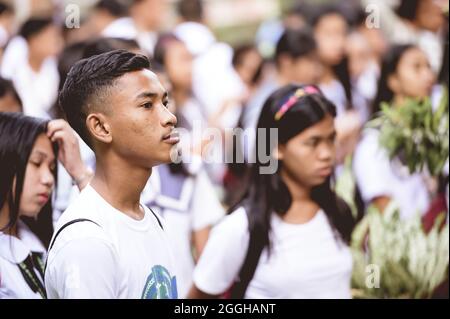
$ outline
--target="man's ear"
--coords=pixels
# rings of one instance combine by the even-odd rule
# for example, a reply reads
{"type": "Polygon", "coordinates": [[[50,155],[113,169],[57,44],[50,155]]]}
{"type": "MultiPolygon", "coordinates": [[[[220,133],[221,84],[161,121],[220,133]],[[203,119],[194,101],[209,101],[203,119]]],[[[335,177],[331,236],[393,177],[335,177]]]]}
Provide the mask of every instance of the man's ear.
{"type": "Polygon", "coordinates": [[[93,138],[103,143],[112,143],[112,133],[111,128],[106,118],[103,114],[99,113],[92,113],[87,116],[86,121],[86,125],[88,130],[93,138]]]}
{"type": "Polygon", "coordinates": [[[274,148],[272,153],[274,158],[280,161],[282,161],[284,158],[284,152],[285,146],[279,144],[274,148]]]}

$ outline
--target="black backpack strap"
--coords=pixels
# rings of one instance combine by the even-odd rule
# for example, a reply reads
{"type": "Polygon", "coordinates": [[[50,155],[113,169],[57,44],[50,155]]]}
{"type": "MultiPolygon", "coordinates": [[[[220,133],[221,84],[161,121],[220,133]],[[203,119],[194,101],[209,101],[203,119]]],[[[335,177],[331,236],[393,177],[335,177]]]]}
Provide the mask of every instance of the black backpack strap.
{"type": "Polygon", "coordinates": [[[243,299],[249,284],[253,277],[260,259],[260,257],[264,248],[264,244],[263,243],[258,235],[258,227],[249,227],[249,244],[246,256],[243,264],[240,270],[239,275],[238,281],[236,281],[231,289],[231,293],[230,295],[231,299],[243,299]]]}
{"type": "Polygon", "coordinates": [[[147,206],[150,210],[152,214],[153,214],[157,221],[161,229],[164,230],[163,226],[159,218],[156,214],[151,208],[147,206]]]}
{"type": "Polygon", "coordinates": [[[60,228],[57,232],[49,246],[48,252],[51,250],[57,238],[62,231],[63,230],[67,227],[75,223],[82,222],[90,222],[95,224],[100,227],[102,227],[97,223],[89,219],[83,218],[78,218],[80,219],[75,219],[73,220],[68,222],[61,227],[60,228]]]}
{"type": "Polygon", "coordinates": [[[62,231],[63,230],[67,227],[75,223],[82,222],[90,222],[95,224],[100,227],[102,227],[97,223],[89,219],[83,218],[78,218],[80,219],[75,219],[71,221],[68,222],[61,227],[60,228],[55,235],[49,246],[49,248],[47,254],[47,260],[45,261],[44,272],[44,274],[47,267],[48,256],[50,251],[52,248],[57,238],[62,231]]]}

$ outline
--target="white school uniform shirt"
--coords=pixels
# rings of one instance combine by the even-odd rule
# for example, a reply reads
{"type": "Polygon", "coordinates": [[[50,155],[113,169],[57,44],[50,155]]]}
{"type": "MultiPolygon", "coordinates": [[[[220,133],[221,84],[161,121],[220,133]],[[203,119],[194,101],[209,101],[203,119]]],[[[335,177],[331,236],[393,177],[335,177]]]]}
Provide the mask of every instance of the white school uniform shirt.
{"type": "Polygon", "coordinates": [[[390,160],[387,153],[379,144],[379,131],[374,129],[366,129],[355,151],[353,163],[353,168],[358,186],[364,201],[368,206],[376,197],[388,196],[395,202],[399,209],[401,218],[406,219],[412,217],[418,213],[422,215],[425,214],[430,205],[430,196],[423,175],[418,173],[410,174],[407,167],[400,164],[398,160],[390,160]]]}
{"type": "Polygon", "coordinates": [[[108,25],[100,34],[104,37],[119,38],[128,39],[132,39],[136,41],[141,49],[147,53],[153,55],[154,48],[156,44],[157,40],[157,33],[150,31],[144,31],[138,30],[132,18],[128,17],[122,17],[115,20],[108,25]]]}
{"type": "Polygon", "coordinates": [[[3,77],[12,81],[15,88],[23,103],[23,111],[25,115],[31,116],[39,118],[50,119],[50,111],[54,104],[57,98],[59,83],[59,74],[57,68],[57,59],[54,57],[49,57],[44,60],[39,71],[33,70],[29,64],[28,57],[28,45],[23,37],[17,36],[11,40],[5,51],[5,55],[0,69],[0,73],[3,77]]]}
{"type": "Polygon", "coordinates": [[[131,40],[132,39],[136,39],[138,33],[132,18],[128,17],[123,17],[116,19],[109,24],[102,30],[101,34],[103,37],[118,38],[127,39],[131,40]]]}
{"type": "MultiPolygon", "coordinates": [[[[350,284],[352,268],[352,258],[350,250],[339,238],[332,229],[324,212],[320,209],[313,219],[304,224],[287,224],[279,216],[274,213],[271,219],[272,235],[272,249],[270,257],[266,247],[263,251],[253,278],[250,282],[244,298],[257,299],[261,298],[274,299],[282,298],[290,299],[351,298],[350,284]]],[[[241,207],[222,221],[219,225],[214,228],[204,251],[194,272],[194,283],[203,292],[214,295],[222,294],[232,286],[238,276],[246,255],[249,243],[248,221],[245,209],[241,207]]]]}
{"type": "Polygon", "coordinates": [[[155,215],[143,205],[145,213],[143,220],[135,220],[114,208],[99,195],[89,184],[62,215],[55,230],[55,234],[67,222],[80,218],[88,218],[99,225],[87,221],[74,223],[62,230],[49,252],[45,277],[45,281],[48,298],[100,298],[115,299],[119,298],[136,299],[140,298],[147,299],[177,298],[177,289],[173,255],[165,232],[161,227],[155,215]]]}
{"type": "MultiPolygon", "coordinates": [[[[19,268],[19,264],[23,262],[32,252],[42,254],[42,263],[45,259],[45,255],[46,251],[43,245],[37,237],[23,222],[19,221],[18,224],[19,238],[0,232],[0,299],[41,299],[42,297],[39,293],[33,291],[24,278],[19,268]]],[[[40,274],[38,269],[32,269],[43,285],[43,279],[40,274]]]]}
{"type": "Polygon", "coordinates": [[[215,225],[224,217],[225,211],[216,194],[214,188],[205,171],[201,170],[195,175],[184,178],[171,175],[167,176],[169,169],[167,165],[163,165],[153,168],[152,174],[141,196],[141,200],[163,217],[167,228],[168,237],[173,245],[174,253],[176,257],[177,276],[177,285],[180,298],[186,298],[192,283],[192,277],[194,269],[194,260],[192,254],[192,244],[191,246],[192,233],[215,225]],[[166,189],[170,187],[172,191],[171,194],[166,189]]]}

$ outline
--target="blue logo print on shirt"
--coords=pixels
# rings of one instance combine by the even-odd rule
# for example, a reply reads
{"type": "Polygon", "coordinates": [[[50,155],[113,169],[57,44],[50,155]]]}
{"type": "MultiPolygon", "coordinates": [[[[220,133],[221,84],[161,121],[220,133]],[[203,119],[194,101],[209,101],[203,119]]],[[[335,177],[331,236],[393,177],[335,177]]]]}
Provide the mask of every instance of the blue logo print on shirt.
{"type": "Polygon", "coordinates": [[[147,279],[142,295],[142,299],[177,299],[178,296],[177,291],[176,277],[172,278],[169,272],[165,267],[158,265],[153,267],[151,272],[147,279]]]}

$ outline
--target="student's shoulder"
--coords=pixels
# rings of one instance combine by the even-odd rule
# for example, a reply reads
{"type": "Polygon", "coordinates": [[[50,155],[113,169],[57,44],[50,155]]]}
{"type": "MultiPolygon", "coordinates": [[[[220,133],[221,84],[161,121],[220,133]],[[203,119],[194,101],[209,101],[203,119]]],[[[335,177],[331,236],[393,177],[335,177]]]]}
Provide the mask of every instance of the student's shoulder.
{"type": "Polygon", "coordinates": [[[218,232],[225,232],[230,234],[241,235],[246,234],[248,229],[248,219],[246,209],[243,207],[239,207],[231,213],[223,218],[215,227],[214,230],[218,232]]]}
{"type": "Polygon", "coordinates": [[[79,195],[68,207],[63,213],[56,224],[52,241],[57,246],[61,246],[70,241],[79,240],[88,238],[97,239],[102,241],[109,242],[109,237],[105,231],[107,223],[102,212],[102,207],[96,204],[95,198],[91,199],[88,192],[83,191],[79,195]]]}

